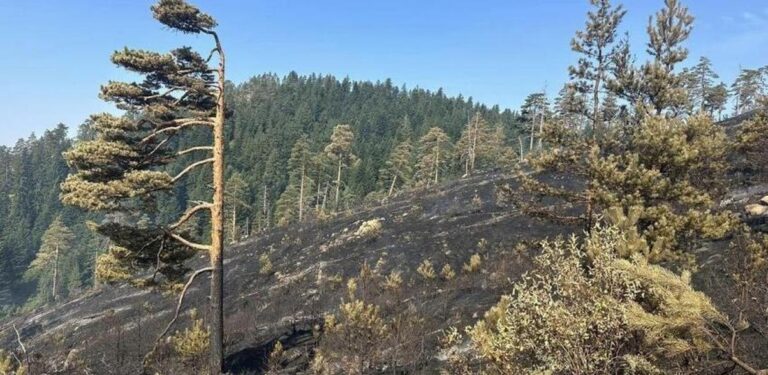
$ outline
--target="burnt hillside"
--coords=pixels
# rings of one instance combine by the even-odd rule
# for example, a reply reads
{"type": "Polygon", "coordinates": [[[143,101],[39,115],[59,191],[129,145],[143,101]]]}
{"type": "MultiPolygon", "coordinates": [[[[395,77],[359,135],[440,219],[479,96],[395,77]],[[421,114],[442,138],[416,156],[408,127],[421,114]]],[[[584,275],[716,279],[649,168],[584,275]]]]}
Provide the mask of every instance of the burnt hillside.
{"type": "MultiPolygon", "coordinates": [[[[321,222],[275,229],[231,247],[226,258],[226,352],[230,372],[236,374],[262,374],[268,355],[278,339],[286,350],[284,373],[304,373],[311,359],[324,314],[335,312],[347,293],[345,281],[358,275],[362,264],[368,264],[379,275],[402,272],[404,285],[393,304],[412,307],[424,321],[406,337],[416,350],[407,366],[397,369],[397,373],[433,373],[440,357],[436,347],[441,330],[451,326],[463,327],[479,318],[528,268],[535,251],[531,244],[542,238],[572,232],[574,228],[563,227],[522,216],[510,208],[496,204],[496,185],[509,181],[503,175],[491,173],[449,183],[434,191],[412,191],[377,207],[363,209],[321,222]],[[453,280],[425,278],[416,271],[424,260],[430,261],[438,273],[448,263],[458,274],[453,280]],[[356,234],[362,222],[378,219],[382,228],[376,236],[360,236],[356,234]],[[484,262],[476,272],[462,272],[462,267],[473,254],[480,254],[484,262]],[[266,273],[260,257],[266,253],[273,265],[266,273]]],[[[117,285],[101,287],[79,298],[2,323],[0,341],[6,350],[20,350],[13,327],[18,329],[21,339],[34,362],[33,373],[43,373],[43,367],[65,373],[134,374],[140,372],[142,358],[173,315],[177,297],[171,294],[117,285]]],[[[702,268],[694,277],[697,287],[712,296],[715,302],[731,314],[734,289],[728,278],[729,262],[738,261],[728,250],[728,240],[707,244],[696,251],[702,268]]],[[[768,353],[762,345],[768,322],[761,311],[745,311],[745,316],[752,326],[742,333],[741,348],[744,356],[759,363],[768,361],[768,353]]],[[[189,308],[198,306],[204,315],[208,284],[206,278],[199,278],[192,286],[182,316],[172,332],[190,326],[189,308]]],[[[768,189],[762,185],[732,192],[725,203],[735,209],[762,196],[768,189]]],[[[163,373],[187,373],[188,368],[162,368],[163,373]]]]}
{"type": "MultiPolygon", "coordinates": [[[[365,262],[382,274],[400,271],[405,285],[399,299],[413,304],[421,316],[428,317],[420,334],[425,351],[415,366],[427,365],[434,359],[437,336],[440,330],[452,325],[464,326],[482,315],[528,267],[531,255],[524,245],[543,237],[565,232],[565,228],[523,217],[508,208],[497,205],[495,186],[505,178],[493,173],[442,185],[438,191],[415,191],[396,198],[379,207],[364,209],[322,222],[275,229],[229,248],[226,259],[226,341],[229,364],[233,373],[259,373],[274,340],[281,339],[287,350],[296,345],[294,372],[306,365],[314,339],[311,332],[325,314],[335,310],[346,293],[345,279],[356,276],[365,262]],[[454,280],[427,280],[415,271],[424,260],[430,260],[438,273],[446,263],[458,272],[454,280]],[[363,221],[378,219],[383,226],[376,238],[361,238],[355,234],[363,221]],[[461,272],[462,266],[475,253],[482,255],[483,263],[477,272],[461,272]],[[264,274],[259,258],[267,253],[272,263],[272,273],[264,274]]],[[[24,317],[5,322],[2,326],[2,347],[14,351],[18,346],[12,326],[16,326],[27,349],[44,362],[62,367],[68,356],[78,358],[95,374],[136,374],[139,370],[142,358],[172,316],[176,304],[175,296],[123,286],[104,286],[81,297],[55,307],[41,309],[24,317]]],[[[204,306],[208,290],[207,279],[200,277],[193,285],[185,304],[185,311],[194,306],[204,306]]],[[[176,330],[189,325],[189,319],[182,316],[176,330]]]]}

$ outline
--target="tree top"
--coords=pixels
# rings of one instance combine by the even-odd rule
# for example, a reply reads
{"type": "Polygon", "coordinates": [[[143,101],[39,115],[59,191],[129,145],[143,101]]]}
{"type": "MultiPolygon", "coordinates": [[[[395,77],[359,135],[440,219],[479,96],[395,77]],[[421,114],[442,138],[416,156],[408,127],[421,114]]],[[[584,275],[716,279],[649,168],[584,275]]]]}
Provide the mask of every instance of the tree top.
{"type": "Polygon", "coordinates": [[[195,33],[208,32],[217,26],[216,21],[209,15],[202,12],[197,8],[187,3],[183,0],[160,0],[157,4],[151,7],[152,12],[155,19],[167,26],[185,33],[195,33]]]}

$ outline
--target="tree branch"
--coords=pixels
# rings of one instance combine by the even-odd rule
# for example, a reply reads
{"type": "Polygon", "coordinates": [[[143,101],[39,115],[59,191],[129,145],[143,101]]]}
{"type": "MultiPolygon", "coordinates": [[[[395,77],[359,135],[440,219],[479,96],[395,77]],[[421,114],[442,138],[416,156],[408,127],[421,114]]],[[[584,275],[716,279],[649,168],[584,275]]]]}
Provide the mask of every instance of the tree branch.
{"type": "Polygon", "coordinates": [[[165,242],[165,238],[163,238],[156,256],[156,264],[154,272],[153,271],[152,281],[155,282],[157,275],[159,271],[161,261],[160,259],[162,252],[164,249],[165,242]]]}
{"type": "Polygon", "coordinates": [[[194,272],[189,279],[183,288],[178,300],[174,316],[163,331],[157,338],[153,347],[151,351],[146,354],[143,360],[143,365],[146,367],[148,361],[152,354],[156,352],[158,346],[162,339],[169,331],[178,319],[183,302],[189,288],[196,278],[200,275],[212,271],[211,266],[206,268],[200,269],[194,272]]]}
{"type": "Polygon", "coordinates": [[[205,245],[189,241],[180,235],[177,234],[169,231],[168,234],[171,237],[184,245],[197,250],[208,251],[212,250],[210,245],[205,245]]]}
{"type": "Polygon", "coordinates": [[[169,228],[169,230],[175,230],[186,222],[196,213],[201,210],[210,209],[214,206],[212,204],[205,202],[188,209],[176,223],[172,224],[169,228]]]}
{"type": "Polygon", "coordinates": [[[188,166],[172,179],[172,183],[178,182],[177,181],[193,169],[198,166],[208,163],[212,163],[214,160],[214,158],[210,158],[202,160],[201,160],[194,163],[188,166]]]}
{"type": "Polygon", "coordinates": [[[29,361],[27,352],[26,348],[21,339],[20,334],[15,325],[15,323],[12,327],[15,333],[17,341],[24,355],[24,361],[28,371],[29,367],[29,361]]]}
{"type": "Polygon", "coordinates": [[[207,151],[212,151],[214,147],[208,146],[201,146],[197,147],[192,147],[181,151],[177,153],[177,156],[181,156],[191,152],[204,150],[207,151]]]}
{"type": "Polygon", "coordinates": [[[196,119],[191,119],[175,120],[162,123],[158,124],[147,119],[143,119],[142,121],[151,123],[155,126],[161,128],[156,130],[141,140],[142,144],[147,142],[153,139],[159,135],[163,133],[170,132],[174,132],[182,129],[187,127],[194,126],[203,125],[211,127],[213,124],[210,120],[196,119]]]}

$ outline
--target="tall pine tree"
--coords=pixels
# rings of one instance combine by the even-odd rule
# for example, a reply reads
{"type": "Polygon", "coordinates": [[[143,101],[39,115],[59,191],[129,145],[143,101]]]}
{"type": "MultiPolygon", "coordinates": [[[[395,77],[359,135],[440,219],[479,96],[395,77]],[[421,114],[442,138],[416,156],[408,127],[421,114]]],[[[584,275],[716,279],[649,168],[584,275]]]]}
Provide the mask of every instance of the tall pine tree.
{"type": "Polygon", "coordinates": [[[601,108],[601,95],[605,84],[610,63],[616,51],[613,46],[616,36],[617,28],[626,12],[621,5],[613,7],[608,0],[589,0],[595,9],[587,13],[587,20],[585,30],[577,32],[571,43],[571,49],[581,55],[576,66],[569,67],[570,77],[576,80],[576,86],[581,92],[588,93],[591,97],[591,107],[589,113],[591,124],[591,132],[595,135],[603,133],[604,120],[601,108]]]}
{"type": "Polygon", "coordinates": [[[37,281],[37,297],[41,302],[56,301],[62,293],[63,266],[65,259],[71,259],[73,254],[69,253],[71,252],[74,239],[74,234],[63,222],[59,215],[51,224],[42,237],[42,244],[35,257],[24,275],[25,278],[37,281]]]}
{"type": "MultiPolygon", "coordinates": [[[[209,367],[211,374],[219,374],[223,369],[223,272],[225,89],[225,58],[213,18],[181,0],[161,0],[151,8],[155,19],[171,29],[185,33],[212,36],[214,46],[208,56],[202,56],[188,47],[177,48],[166,54],[128,48],[114,53],[111,58],[114,64],[145,77],[140,83],[110,82],[101,88],[101,98],[116,104],[119,109],[129,111],[130,116],[117,117],[109,114],[93,115],[91,126],[96,138],[78,144],[66,154],[67,161],[74,170],[62,185],[62,202],[89,210],[126,213],[126,220],[101,224],[97,230],[111,239],[115,245],[100,263],[103,271],[110,266],[121,271],[152,267],[170,279],[174,279],[184,273],[183,261],[192,256],[194,250],[208,252],[211,266],[192,273],[190,282],[200,274],[211,271],[210,314],[211,354],[209,367]],[[209,195],[212,201],[197,203],[184,212],[175,223],[139,223],[139,218],[130,218],[131,212],[152,213],[156,206],[157,194],[171,191],[178,182],[192,171],[207,165],[211,166],[213,192],[209,195]],[[204,212],[210,213],[210,243],[205,244],[186,237],[180,229],[191,217],[204,212]],[[211,130],[212,143],[179,150],[174,149],[175,139],[195,128],[211,130]],[[208,155],[202,159],[182,166],[172,163],[181,157],[192,154],[208,155]],[[209,62],[214,56],[218,56],[218,67],[209,67],[209,62]],[[170,169],[181,168],[177,174],[171,176],[170,169]]],[[[169,325],[160,337],[168,333],[169,325]]]]}

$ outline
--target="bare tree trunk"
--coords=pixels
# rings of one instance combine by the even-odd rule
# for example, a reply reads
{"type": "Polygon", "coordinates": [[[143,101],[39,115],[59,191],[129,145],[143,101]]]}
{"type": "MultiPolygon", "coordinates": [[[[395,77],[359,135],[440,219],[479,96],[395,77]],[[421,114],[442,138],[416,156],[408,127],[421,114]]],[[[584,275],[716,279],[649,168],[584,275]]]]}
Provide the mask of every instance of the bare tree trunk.
{"type": "Polygon", "coordinates": [[[315,209],[316,213],[319,213],[321,206],[322,200],[321,196],[322,188],[321,179],[322,175],[319,173],[317,177],[317,188],[315,200],[315,209]]]}
{"type": "Polygon", "coordinates": [[[327,206],[326,203],[327,203],[327,199],[329,188],[329,182],[326,182],[326,184],[323,195],[322,202],[322,210],[325,211],[327,206]]]}
{"type": "Polygon", "coordinates": [[[214,144],[213,155],[214,159],[213,166],[213,202],[211,213],[212,217],[210,263],[212,272],[210,296],[211,319],[210,326],[210,347],[211,351],[210,364],[210,375],[220,375],[224,369],[223,337],[224,331],[223,300],[224,295],[223,282],[223,210],[225,182],[224,177],[224,155],[225,97],[225,56],[217,35],[213,33],[219,54],[218,81],[218,92],[216,110],[216,117],[213,129],[214,144]]]}
{"type": "Polygon", "coordinates": [[[305,173],[305,168],[304,164],[302,164],[301,175],[300,189],[299,206],[299,221],[301,222],[303,217],[304,199],[304,195],[305,173]]]}
{"type": "Polygon", "coordinates": [[[543,132],[544,114],[542,110],[542,112],[539,116],[539,129],[538,150],[542,150],[543,132]]]}
{"type": "Polygon", "coordinates": [[[474,172],[475,166],[476,153],[478,136],[479,136],[479,124],[480,118],[476,115],[473,123],[471,148],[470,159],[469,172],[474,172]]]}
{"type": "Polygon", "coordinates": [[[263,197],[262,214],[261,221],[260,225],[263,225],[263,227],[260,227],[260,230],[265,229],[268,227],[268,212],[267,191],[267,186],[265,183],[263,186],[263,197]]]}
{"type": "MultiPolygon", "coordinates": [[[[599,106],[600,105],[599,98],[599,91],[602,77],[599,73],[596,78],[595,85],[593,91],[593,140],[597,135],[599,130],[602,132],[601,118],[599,106]]],[[[600,56],[597,58],[601,58],[600,56]]]]}
{"type": "Polygon", "coordinates": [[[440,143],[438,140],[436,143],[435,168],[435,174],[434,183],[436,184],[438,183],[439,175],[439,167],[440,163],[439,162],[440,147],[440,143]]]}
{"type": "Polygon", "coordinates": [[[395,185],[397,178],[397,174],[394,174],[391,185],[390,186],[388,194],[388,197],[391,196],[394,190],[395,185]]]}
{"type": "Polygon", "coordinates": [[[524,144],[522,136],[520,136],[518,137],[520,149],[519,156],[520,154],[520,161],[522,161],[524,157],[524,144]]]}
{"type": "Polygon", "coordinates": [[[53,272],[52,291],[52,297],[54,302],[57,301],[57,295],[58,297],[57,288],[58,271],[59,259],[59,244],[57,243],[55,247],[54,268],[53,272]]]}
{"type": "Polygon", "coordinates": [[[531,132],[530,130],[531,135],[529,148],[529,152],[534,149],[535,129],[535,116],[534,119],[531,123],[531,132]]]}
{"type": "Polygon", "coordinates": [[[335,202],[335,209],[338,210],[339,204],[340,185],[341,177],[342,165],[342,161],[340,157],[338,162],[337,177],[336,181],[335,202]]]}
{"type": "Polygon", "coordinates": [[[232,225],[231,229],[232,233],[231,243],[233,244],[237,242],[237,205],[235,202],[233,205],[232,225]]]}

